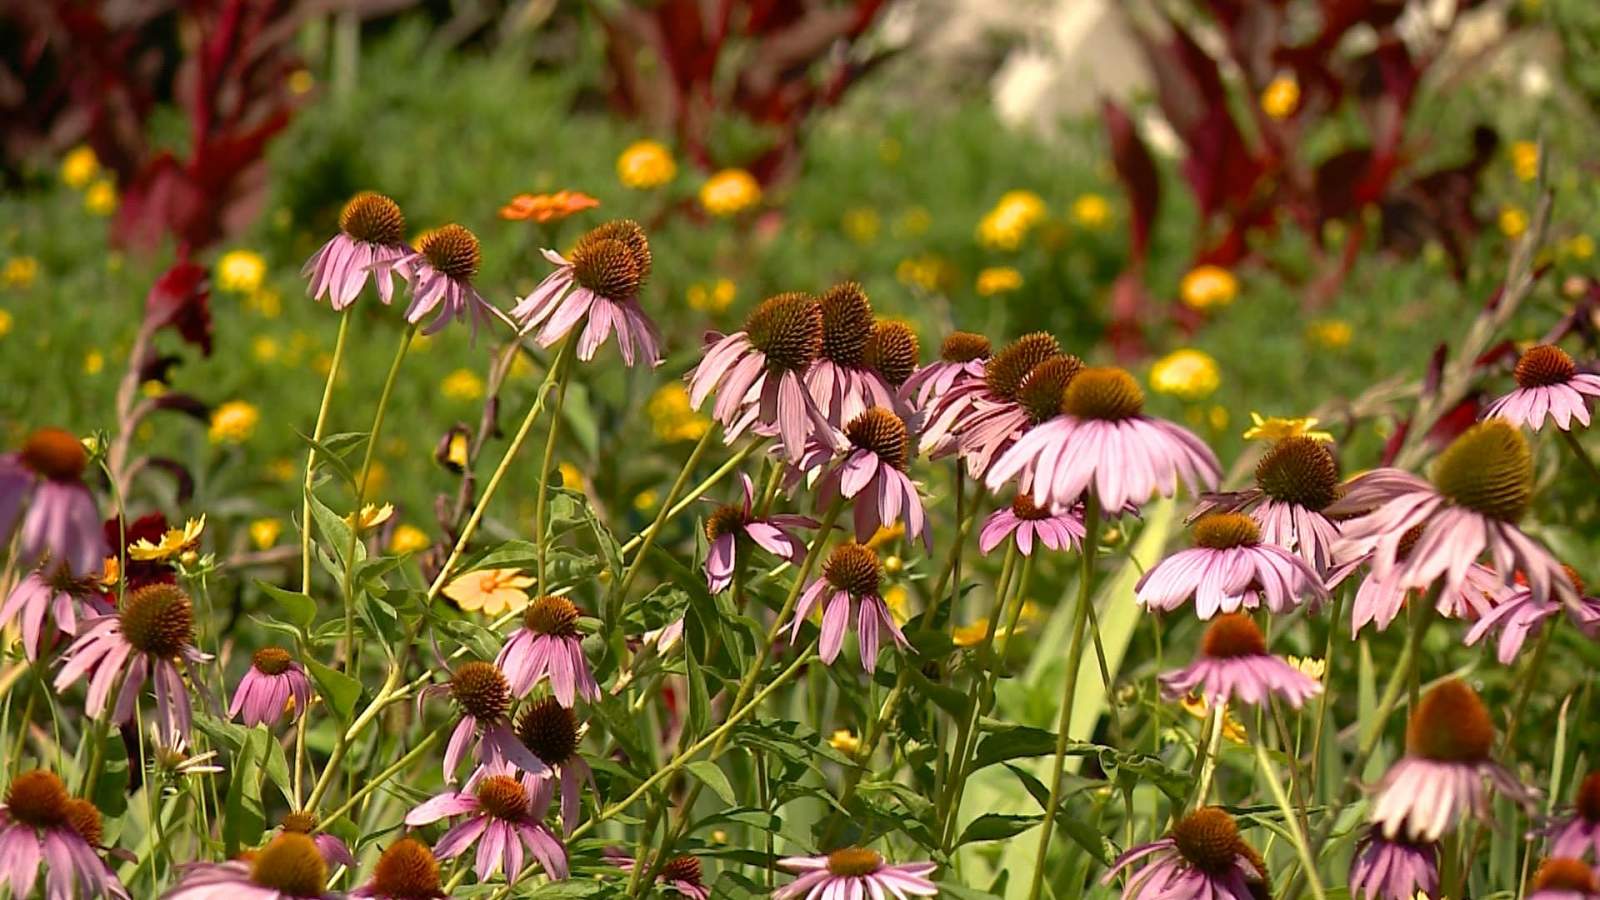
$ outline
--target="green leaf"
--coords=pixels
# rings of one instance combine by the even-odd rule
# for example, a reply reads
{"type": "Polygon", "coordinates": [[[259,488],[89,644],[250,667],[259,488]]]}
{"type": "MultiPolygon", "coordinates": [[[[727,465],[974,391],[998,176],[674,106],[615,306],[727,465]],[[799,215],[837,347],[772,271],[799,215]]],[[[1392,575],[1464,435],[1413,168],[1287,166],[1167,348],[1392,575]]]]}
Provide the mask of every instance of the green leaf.
{"type": "Polygon", "coordinates": [[[969,823],[957,842],[962,844],[1011,838],[1031,828],[1043,819],[1043,815],[1008,815],[989,813],[980,816],[969,823]]]}
{"type": "Polygon", "coordinates": [[[362,689],[360,683],[350,676],[329,667],[313,659],[306,659],[305,663],[309,673],[317,684],[320,693],[341,721],[348,722],[352,719],[355,707],[361,695],[362,689]]]}
{"type": "Polygon", "coordinates": [[[265,746],[267,751],[262,768],[268,780],[282,791],[285,802],[292,805],[294,801],[288,763],[283,743],[273,739],[265,724],[255,726],[266,736],[265,746]]]}
{"type": "Polygon", "coordinates": [[[308,629],[315,619],[317,610],[316,602],[306,594],[287,590],[258,579],[256,585],[275,602],[281,618],[303,629],[308,629]]]}
{"type": "MultiPolygon", "coordinates": [[[[325,505],[313,493],[309,497],[313,514],[322,537],[317,544],[328,553],[324,565],[335,578],[342,580],[344,576],[343,567],[345,556],[351,541],[351,529],[348,522],[325,505]]],[[[359,540],[355,545],[357,562],[364,558],[365,550],[359,540]]]]}
{"type": "Polygon", "coordinates": [[[689,710],[687,725],[691,736],[696,739],[705,734],[709,726],[710,712],[710,701],[704,672],[696,658],[696,653],[686,652],[683,656],[688,684],[689,710]]]}
{"type": "MultiPolygon", "coordinates": [[[[1005,725],[990,730],[979,745],[973,766],[973,771],[1012,759],[1053,755],[1055,746],[1056,733],[1044,729],[1020,725],[1005,725]]],[[[1095,746],[1079,744],[1078,748],[1095,746]]]]}
{"type": "Polygon", "coordinates": [[[319,442],[310,436],[296,430],[296,434],[309,446],[316,450],[316,465],[318,469],[325,467],[332,469],[346,486],[353,488],[356,484],[356,475],[343,457],[343,453],[365,441],[366,433],[344,433],[328,436],[319,442]]]}
{"type": "Polygon", "coordinates": [[[687,763],[684,768],[693,776],[715,792],[724,802],[731,805],[736,802],[736,797],[732,786],[723,770],[713,762],[704,760],[687,763]]]}
{"type": "Polygon", "coordinates": [[[260,795],[259,761],[269,737],[264,730],[247,732],[231,767],[228,790],[224,806],[223,836],[226,853],[231,857],[237,855],[242,845],[256,843],[265,829],[265,817],[260,795]]]}

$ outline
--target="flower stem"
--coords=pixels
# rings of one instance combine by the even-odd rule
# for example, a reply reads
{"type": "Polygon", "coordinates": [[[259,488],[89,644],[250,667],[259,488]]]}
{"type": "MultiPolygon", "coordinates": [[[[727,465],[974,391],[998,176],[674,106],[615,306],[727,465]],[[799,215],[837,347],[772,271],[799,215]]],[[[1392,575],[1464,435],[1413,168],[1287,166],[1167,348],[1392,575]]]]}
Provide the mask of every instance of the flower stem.
{"type": "MultiPolygon", "coordinates": [[[[303,488],[301,531],[301,593],[309,594],[311,584],[312,558],[311,554],[312,526],[311,494],[313,490],[317,447],[315,443],[308,451],[303,488]]],[[[341,314],[330,366],[312,435],[313,442],[320,443],[324,436],[336,381],[340,372],[350,318],[348,309],[341,314]]]]}
{"type": "MultiPolygon", "coordinates": [[[[670,504],[670,509],[664,518],[657,517],[663,524],[675,517],[710,490],[731,472],[735,470],[754,452],[764,445],[764,440],[758,440],[748,444],[736,453],[720,467],[709,475],[674,504],[670,504]]],[[[645,540],[653,538],[658,526],[653,524],[621,545],[619,552],[625,556],[641,545],[645,540]]]]}
{"type": "MultiPolygon", "coordinates": [[[[564,398],[572,367],[565,345],[558,352],[555,364],[558,370],[555,376],[555,397],[551,410],[546,443],[538,475],[534,530],[537,564],[537,591],[539,595],[545,594],[548,582],[547,571],[547,558],[549,541],[546,504],[551,468],[560,427],[560,418],[564,403],[564,398]]],[[[569,337],[566,343],[570,343],[574,338],[569,337]]]]}
{"type": "Polygon", "coordinates": [[[1558,431],[1573,454],[1592,481],[1600,485],[1600,470],[1593,458],[1574,434],[1570,431],[1557,428],[1558,431]]]}
{"type": "Polygon", "coordinates": [[[365,798],[391,778],[403,771],[436,745],[450,726],[447,725],[430,733],[401,757],[383,770],[371,777],[339,807],[318,821],[318,830],[326,830],[330,824],[346,815],[365,798]]]}
{"type": "MultiPolygon", "coordinates": [[[[642,542],[633,560],[629,563],[617,585],[612,605],[620,604],[626,597],[629,589],[641,570],[643,562],[652,548],[691,474],[713,439],[713,429],[707,429],[686,460],[668,493],[662,501],[656,519],[643,535],[642,542]]],[[[614,621],[614,617],[608,617],[607,622],[614,621]]]]}
{"type": "Polygon", "coordinates": [[[1221,738],[1225,730],[1228,713],[1228,705],[1225,701],[1212,707],[1207,721],[1208,729],[1208,737],[1200,758],[1201,764],[1194,797],[1193,808],[1197,809],[1206,806],[1220,753],[1221,738]]]}
{"type": "Polygon", "coordinates": [[[1325,900],[1325,892],[1316,869],[1316,865],[1298,818],[1287,795],[1279,781],[1278,774],[1266,751],[1264,744],[1259,739],[1253,742],[1258,765],[1279,808],[1310,886],[1313,897],[1317,900],[1325,900]]]}

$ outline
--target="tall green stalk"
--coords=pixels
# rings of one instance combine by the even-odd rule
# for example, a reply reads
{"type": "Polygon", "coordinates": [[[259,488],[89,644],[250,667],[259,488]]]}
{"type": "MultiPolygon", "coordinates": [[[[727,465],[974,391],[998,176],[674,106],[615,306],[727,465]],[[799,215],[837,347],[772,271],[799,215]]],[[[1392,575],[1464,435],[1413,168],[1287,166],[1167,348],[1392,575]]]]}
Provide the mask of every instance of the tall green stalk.
{"type": "Polygon", "coordinates": [[[301,592],[309,595],[311,584],[312,560],[311,554],[312,532],[312,511],[311,496],[313,491],[317,446],[323,440],[336,382],[342,367],[342,361],[351,314],[347,308],[341,315],[330,366],[312,434],[314,444],[308,451],[304,478],[301,529],[301,592]]]}

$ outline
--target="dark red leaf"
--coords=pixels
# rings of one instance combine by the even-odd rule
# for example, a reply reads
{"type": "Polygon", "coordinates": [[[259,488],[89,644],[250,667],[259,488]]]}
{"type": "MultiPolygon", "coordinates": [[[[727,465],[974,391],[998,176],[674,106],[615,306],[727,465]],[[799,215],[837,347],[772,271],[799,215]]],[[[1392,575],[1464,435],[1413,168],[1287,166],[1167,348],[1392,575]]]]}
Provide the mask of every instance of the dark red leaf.
{"type": "Polygon", "coordinates": [[[1130,222],[1131,240],[1130,253],[1134,260],[1141,261],[1147,256],[1150,236],[1160,206],[1160,176],[1152,155],[1126,112],[1113,101],[1108,100],[1102,103],[1102,115],[1109,138],[1113,165],[1128,197],[1131,214],[1130,222]]]}

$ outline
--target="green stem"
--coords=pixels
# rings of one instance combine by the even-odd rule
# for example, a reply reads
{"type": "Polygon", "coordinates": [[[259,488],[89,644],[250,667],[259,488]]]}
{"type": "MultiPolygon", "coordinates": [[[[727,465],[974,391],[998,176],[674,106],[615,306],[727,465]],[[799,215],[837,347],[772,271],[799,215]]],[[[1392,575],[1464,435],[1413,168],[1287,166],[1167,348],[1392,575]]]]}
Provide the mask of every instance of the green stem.
{"type": "MultiPolygon", "coordinates": [[[[663,524],[681,513],[733,471],[737,469],[749,456],[765,444],[764,439],[748,443],[721,466],[672,505],[665,518],[657,517],[663,524]]],[[[625,556],[641,545],[647,539],[653,540],[657,529],[654,523],[650,527],[631,538],[621,546],[620,553],[625,556]]]]}
{"type": "Polygon", "coordinates": [[[1262,743],[1258,739],[1254,744],[1257,763],[1263,773],[1268,786],[1279,808],[1310,886],[1313,897],[1317,900],[1325,900],[1325,892],[1305,835],[1291,803],[1279,780],[1278,775],[1262,743]]]}
{"type": "MultiPolygon", "coordinates": [[[[641,570],[643,562],[648,555],[671,512],[673,504],[677,502],[691,474],[702,456],[712,442],[714,429],[707,429],[686,460],[667,495],[662,501],[656,519],[645,533],[639,550],[619,581],[614,596],[613,606],[621,603],[641,570]]],[[[607,620],[614,621],[614,617],[607,620]]]]}
{"type": "Polygon", "coordinates": [[[1593,482],[1600,484],[1600,468],[1578,439],[1572,432],[1557,428],[1558,432],[1562,437],[1574,456],[1593,482]]]}
{"type": "MultiPolygon", "coordinates": [[[[309,595],[311,584],[312,560],[311,550],[312,534],[312,520],[311,497],[313,491],[317,448],[314,444],[308,451],[304,478],[301,529],[301,592],[309,595]]],[[[324,436],[336,381],[340,372],[350,318],[349,309],[341,314],[331,362],[312,435],[313,441],[319,444],[324,436]]]]}
{"type": "Polygon", "coordinates": [[[1197,809],[1206,806],[1220,753],[1221,738],[1225,730],[1228,713],[1228,705],[1225,701],[1212,707],[1207,723],[1209,727],[1207,742],[1204,746],[1201,758],[1200,774],[1197,782],[1193,807],[1197,809]]]}
{"type": "Polygon", "coordinates": [[[386,768],[370,778],[339,807],[318,821],[318,830],[326,830],[329,825],[346,815],[365,798],[390,779],[404,770],[419,759],[443,738],[448,726],[432,732],[400,758],[386,768]]]}
{"type": "Polygon", "coordinates": [[[1321,788],[1321,750],[1329,702],[1329,681],[1334,670],[1334,654],[1341,616],[1345,590],[1335,590],[1333,600],[1333,605],[1323,657],[1324,667],[1322,682],[1323,690],[1318,702],[1317,720],[1314,727],[1310,759],[1310,778],[1312,790],[1320,796],[1321,788]]]}
{"type": "MultiPolygon", "coordinates": [[[[569,355],[564,345],[558,353],[556,364],[559,370],[555,377],[555,397],[551,412],[546,443],[538,476],[536,502],[534,512],[534,534],[537,558],[537,590],[540,595],[545,594],[548,582],[547,571],[547,560],[549,537],[547,530],[547,497],[551,468],[560,427],[560,420],[566,390],[572,368],[569,355]]],[[[574,339],[570,336],[565,343],[569,343],[574,339]]]]}

